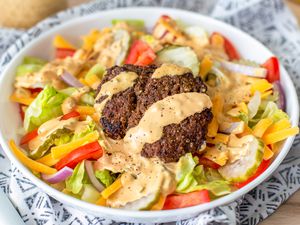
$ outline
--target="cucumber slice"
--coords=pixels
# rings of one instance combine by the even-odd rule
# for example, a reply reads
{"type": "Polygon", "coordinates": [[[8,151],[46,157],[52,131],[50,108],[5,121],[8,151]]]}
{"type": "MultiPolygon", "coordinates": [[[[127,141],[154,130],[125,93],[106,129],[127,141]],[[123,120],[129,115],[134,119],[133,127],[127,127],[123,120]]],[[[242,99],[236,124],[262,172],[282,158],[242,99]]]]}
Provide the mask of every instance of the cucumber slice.
{"type": "Polygon", "coordinates": [[[239,153],[237,159],[231,163],[229,163],[224,166],[219,168],[219,173],[227,180],[233,182],[242,182],[248,179],[254,174],[261,163],[263,159],[263,153],[264,145],[262,141],[256,138],[252,135],[247,135],[240,139],[239,143],[242,143],[241,147],[228,148],[232,151],[235,151],[239,153]]]}
{"type": "Polygon", "coordinates": [[[140,199],[133,202],[128,203],[123,207],[124,209],[133,210],[146,210],[151,209],[152,206],[158,201],[160,194],[159,190],[158,192],[154,192],[140,199]]]}
{"type": "Polygon", "coordinates": [[[160,52],[159,50],[156,60],[156,63],[160,64],[165,63],[172,63],[180,66],[190,68],[194,76],[198,76],[199,72],[199,61],[196,54],[195,53],[190,47],[182,47],[173,46],[162,49],[160,52]]]}
{"type": "Polygon", "coordinates": [[[32,73],[37,72],[43,68],[43,66],[38,64],[22,64],[18,66],[17,67],[16,76],[23,76],[29,73],[32,73]]]}

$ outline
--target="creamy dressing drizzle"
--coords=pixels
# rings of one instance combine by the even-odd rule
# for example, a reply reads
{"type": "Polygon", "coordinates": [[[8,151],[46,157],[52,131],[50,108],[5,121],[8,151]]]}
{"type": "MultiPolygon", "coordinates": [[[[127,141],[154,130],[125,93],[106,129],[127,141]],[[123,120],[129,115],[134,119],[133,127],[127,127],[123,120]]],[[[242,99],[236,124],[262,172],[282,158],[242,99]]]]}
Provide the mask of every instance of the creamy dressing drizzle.
{"type": "Polygon", "coordinates": [[[95,168],[100,170],[107,169],[116,172],[122,172],[123,174],[121,178],[122,188],[110,197],[107,201],[108,205],[114,207],[124,207],[127,203],[135,201],[151,194],[161,194],[166,196],[174,191],[176,187],[174,163],[166,164],[157,159],[149,159],[141,156],[141,152],[145,143],[152,143],[160,139],[163,134],[163,128],[170,124],[177,124],[193,114],[202,112],[206,108],[211,108],[212,104],[209,97],[205,94],[201,93],[192,92],[190,93],[182,93],[167,97],[155,103],[147,110],[137,126],[128,130],[123,140],[116,141],[108,138],[102,135],[102,143],[106,151],[103,157],[99,159],[95,165],[95,168]]]}
{"type": "Polygon", "coordinates": [[[135,81],[138,76],[136,73],[132,72],[122,72],[112,79],[103,84],[96,98],[96,100],[97,100],[104,96],[108,96],[100,103],[95,104],[95,108],[100,117],[101,117],[102,111],[103,110],[106,103],[111,99],[113,95],[125,90],[134,85],[135,81]]]}
{"type": "Polygon", "coordinates": [[[79,132],[83,129],[88,125],[88,121],[80,121],[79,122],[77,118],[71,118],[67,120],[61,120],[60,121],[61,117],[59,117],[50,120],[41,125],[38,130],[38,136],[32,140],[28,143],[28,148],[32,151],[37,150],[50,136],[52,134],[58,130],[64,128],[68,129],[72,131],[79,132]]]}
{"type": "Polygon", "coordinates": [[[166,76],[178,76],[191,72],[190,69],[183,67],[178,66],[174,64],[165,63],[160,66],[160,67],[156,69],[152,75],[152,78],[160,78],[166,76]]]}

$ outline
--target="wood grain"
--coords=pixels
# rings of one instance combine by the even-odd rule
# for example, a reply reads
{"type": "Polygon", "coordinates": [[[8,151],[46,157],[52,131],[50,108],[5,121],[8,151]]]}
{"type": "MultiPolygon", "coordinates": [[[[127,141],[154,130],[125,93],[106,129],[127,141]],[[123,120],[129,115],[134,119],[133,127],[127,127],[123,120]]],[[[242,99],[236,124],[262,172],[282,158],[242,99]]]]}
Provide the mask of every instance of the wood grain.
{"type": "MultiPolygon", "coordinates": [[[[299,225],[300,223],[300,191],[298,191],[292,196],[283,204],[281,206],[277,211],[268,218],[259,224],[264,225],[299,225]]],[[[299,22],[300,22],[300,4],[290,1],[286,1],[291,10],[296,16],[299,22]]],[[[68,0],[69,4],[69,6],[74,6],[83,3],[89,2],[89,0],[68,0]]]]}

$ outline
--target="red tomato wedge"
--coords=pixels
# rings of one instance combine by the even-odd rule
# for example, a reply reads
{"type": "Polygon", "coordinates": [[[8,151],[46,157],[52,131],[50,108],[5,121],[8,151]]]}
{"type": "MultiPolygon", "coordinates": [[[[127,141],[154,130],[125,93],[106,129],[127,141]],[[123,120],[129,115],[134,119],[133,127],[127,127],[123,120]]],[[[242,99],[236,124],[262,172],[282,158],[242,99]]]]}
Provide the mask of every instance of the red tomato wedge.
{"type": "Polygon", "coordinates": [[[126,60],[125,61],[126,64],[132,64],[137,65],[144,66],[148,65],[152,63],[156,57],[155,53],[154,52],[150,46],[144,42],[140,40],[136,40],[132,45],[130,49],[129,53],[126,60]]]}
{"type": "Polygon", "coordinates": [[[203,167],[208,167],[213,169],[217,169],[220,168],[220,165],[204,157],[200,157],[202,158],[199,158],[199,164],[205,166],[203,167]]]}
{"type": "Polygon", "coordinates": [[[79,117],[80,115],[77,111],[73,111],[71,112],[66,114],[62,116],[60,120],[67,120],[74,117],[79,117]]]}
{"type": "Polygon", "coordinates": [[[62,48],[57,48],[55,54],[56,58],[62,59],[67,57],[68,56],[72,57],[76,51],[77,50],[72,49],[62,48]]]}
{"type": "Polygon", "coordinates": [[[26,144],[33,139],[38,136],[38,128],[36,128],[36,129],[29,132],[27,134],[21,138],[20,145],[22,145],[26,144]]]}
{"type": "Polygon", "coordinates": [[[259,176],[268,168],[270,164],[270,160],[263,160],[259,167],[258,168],[255,174],[247,180],[243,182],[237,183],[234,184],[234,186],[238,187],[236,188],[241,188],[248,184],[258,177],[259,176]]]}
{"type": "Polygon", "coordinates": [[[231,41],[224,36],[218,32],[215,32],[211,35],[217,34],[223,37],[224,41],[224,47],[225,51],[228,56],[230,60],[238,60],[240,59],[240,55],[236,48],[235,47],[231,42],[231,41]]]}
{"type": "Polygon", "coordinates": [[[172,209],[183,208],[198,205],[204,203],[210,202],[209,192],[206,190],[199,190],[201,191],[197,191],[184,194],[174,194],[167,196],[163,208],[165,210],[172,209]]]}
{"type": "Polygon", "coordinates": [[[96,160],[100,158],[103,154],[103,151],[98,141],[96,141],[82,146],[74,150],[62,158],[55,166],[56,169],[59,170],[66,166],[73,168],[80,162],[87,159],[91,159],[96,160]]]}
{"type": "Polygon", "coordinates": [[[277,57],[272,56],[274,57],[269,58],[262,66],[263,67],[266,69],[267,69],[267,75],[266,79],[271,83],[275,82],[280,80],[280,76],[279,61],[277,58],[277,57]]]}
{"type": "Polygon", "coordinates": [[[33,94],[38,93],[42,91],[44,89],[42,88],[29,88],[29,89],[32,95],[33,94]]]}

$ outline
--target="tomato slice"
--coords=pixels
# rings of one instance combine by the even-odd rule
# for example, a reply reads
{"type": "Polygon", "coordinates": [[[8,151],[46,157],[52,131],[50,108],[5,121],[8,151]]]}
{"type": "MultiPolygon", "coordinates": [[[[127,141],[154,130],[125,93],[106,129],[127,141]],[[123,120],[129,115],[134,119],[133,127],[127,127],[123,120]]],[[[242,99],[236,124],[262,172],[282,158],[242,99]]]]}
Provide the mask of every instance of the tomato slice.
{"type": "Polygon", "coordinates": [[[68,57],[68,56],[72,57],[76,51],[77,50],[72,49],[62,48],[56,48],[56,50],[55,54],[56,58],[62,59],[68,57]]]}
{"type": "Polygon", "coordinates": [[[183,208],[197,205],[208,202],[210,202],[209,192],[206,190],[199,190],[201,191],[197,191],[184,194],[174,194],[167,196],[163,208],[164,210],[171,209],[183,208]]]}
{"type": "Polygon", "coordinates": [[[204,157],[200,157],[202,158],[199,158],[199,164],[205,166],[203,167],[208,167],[213,169],[217,169],[220,168],[220,165],[204,157]]]}
{"type": "Polygon", "coordinates": [[[217,34],[223,37],[224,41],[224,47],[225,51],[228,56],[230,60],[239,60],[241,58],[239,53],[235,47],[229,39],[228,39],[223,35],[218,32],[215,32],[211,35],[217,34]]]}
{"type": "Polygon", "coordinates": [[[33,139],[38,136],[38,128],[35,129],[29,132],[21,138],[20,145],[22,145],[26,144],[33,139]]]}
{"type": "Polygon", "coordinates": [[[40,93],[43,89],[44,88],[29,88],[29,89],[32,95],[33,94],[40,93]]]}
{"type": "Polygon", "coordinates": [[[74,117],[79,117],[80,115],[77,111],[73,111],[71,112],[66,114],[62,116],[60,120],[67,120],[74,117]]]}
{"type": "Polygon", "coordinates": [[[241,188],[248,184],[258,177],[259,176],[268,168],[270,164],[270,160],[263,160],[259,167],[258,168],[255,174],[247,180],[243,182],[237,183],[234,184],[234,186],[238,187],[236,188],[241,188]]]}
{"type": "Polygon", "coordinates": [[[155,53],[154,52],[150,46],[144,42],[140,40],[136,40],[132,45],[126,60],[125,61],[126,64],[132,64],[137,65],[144,66],[148,65],[152,63],[156,57],[155,53]]]}
{"type": "Polygon", "coordinates": [[[267,75],[266,79],[271,83],[275,82],[280,80],[280,76],[279,61],[277,58],[277,57],[272,56],[274,57],[269,58],[262,66],[263,67],[266,69],[267,69],[267,75]]]}
{"type": "Polygon", "coordinates": [[[73,168],[80,162],[87,159],[92,159],[96,160],[102,156],[103,155],[103,151],[98,141],[96,141],[82,146],[74,150],[62,158],[55,166],[56,169],[59,170],[66,166],[73,168]]]}

